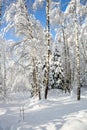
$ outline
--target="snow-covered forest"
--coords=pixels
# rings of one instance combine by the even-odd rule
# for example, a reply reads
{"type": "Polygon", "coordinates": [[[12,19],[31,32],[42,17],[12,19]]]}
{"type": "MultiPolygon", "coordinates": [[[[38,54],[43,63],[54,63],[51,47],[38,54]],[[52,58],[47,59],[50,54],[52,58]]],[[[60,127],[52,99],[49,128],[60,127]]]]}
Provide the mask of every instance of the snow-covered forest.
{"type": "Polygon", "coordinates": [[[87,100],[87,37],[87,0],[0,0],[0,130],[76,130],[87,130],[87,100]]]}

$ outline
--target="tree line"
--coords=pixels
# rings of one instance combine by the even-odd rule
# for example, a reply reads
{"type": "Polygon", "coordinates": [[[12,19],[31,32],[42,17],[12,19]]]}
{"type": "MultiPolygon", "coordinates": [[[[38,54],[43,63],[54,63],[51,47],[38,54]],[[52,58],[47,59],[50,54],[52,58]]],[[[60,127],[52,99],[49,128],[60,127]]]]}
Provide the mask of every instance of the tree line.
{"type": "MultiPolygon", "coordinates": [[[[72,0],[67,3],[66,1],[67,6],[61,4],[61,1],[57,2],[50,0],[35,1],[31,4],[32,6],[32,11],[37,11],[38,9],[45,8],[46,18],[45,16],[46,22],[45,27],[42,26],[41,22],[37,19],[35,17],[31,12],[31,8],[25,0],[14,0],[6,6],[6,4],[4,8],[4,13],[2,13],[3,7],[0,5],[1,28],[1,32],[0,37],[1,41],[0,48],[0,86],[0,92],[5,96],[8,91],[23,91],[27,90],[31,92],[31,96],[38,96],[41,100],[43,94],[45,99],[47,99],[48,93],[51,89],[62,89],[65,93],[70,92],[76,89],[77,95],[77,100],[80,100],[81,90],[81,86],[86,87],[87,85],[87,35],[87,28],[86,30],[87,24],[87,3],[79,0],[72,0]],[[8,35],[9,31],[13,34],[14,37],[18,37],[18,40],[10,40],[6,40],[5,36],[8,35]]],[[[1,3],[2,5],[2,0],[1,3]]]]}

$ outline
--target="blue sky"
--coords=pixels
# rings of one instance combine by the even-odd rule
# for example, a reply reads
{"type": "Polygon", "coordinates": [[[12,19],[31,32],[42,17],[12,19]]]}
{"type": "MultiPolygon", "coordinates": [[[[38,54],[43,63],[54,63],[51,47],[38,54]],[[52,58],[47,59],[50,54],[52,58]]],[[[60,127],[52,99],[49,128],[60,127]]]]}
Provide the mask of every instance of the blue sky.
{"type": "MultiPolygon", "coordinates": [[[[42,8],[36,9],[38,10],[34,12],[34,10],[33,12],[31,6],[32,8],[32,2],[33,4],[34,0],[25,0],[27,1],[27,5],[30,9],[30,12],[34,14],[36,18],[36,19],[40,20],[41,23],[44,28],[46,25],[46,18],[45,5],[46,5],[44,2],[44,6],[42,8]]],[[[6,39],[12,39],[16,41],[20,40],[20,38],[16,37],[12,31],[9,31],[5,36],[6,39]]],[[[64,11],[65,10],[67,6],[70,1],[71,0],[61,0],[61,10],[64,11]]],[[[87,0],[81,0],[81,3],[85,4],[87,1],[87,0]]],[[[8,1],[11,2],[16,0],[5,0],[8,2],[8,1]]],[[[54,36],[54,31],[52,31],[52,32],[54,36]]],[[[60,1],[58,0],[52,0],[55,1],[60,1]]]]}
{"type": "MultiPolygon", "coordinates": [[[[40,21],[44,28],[46,25],[46,16],[45,7],[45,3],[44,6],[42,8],[36,9],[38,10],[34,13],[36,18],[36,19],[40,20],[40,21]]],[[[65,11],[65,10],[67,6],[70,1],[71,0],[61,0],[61,10],[64,11],[65,11]]],[[[51,32],[54,38],[55,35],[55,31],[53,30],[51,30],[51,32]]],[[[53,1],[57,1],[59,0],[55,0],[53,1]]]]}
{"type": "MultiPolygon", "coordinates": [[[[42,8],[37,9],[37,11],[33,12],[35,11],[32,12],[32,9],[31,9],[30,13],[31,11],[34,15],[35,15],[36,19],[40,20],[40,21],[44,28],[46,24],[46,17],[45,6],[45,2],[44,5],[42,8]]],[[[9,31],[5,36],[6,39],[12,39],[16,41],[20,40],[20,38],[16,38],[18,37],[14,36],[14,33],[11,32],[13,31],[9,31]]],[[[61,10],[64,11],[67,6],[67,5],[70,0],[61,0],[61,10]]],[[[32,5],[31,0],[29,2],[28,4],[27,2],[27,6],[31,6],[32,5]]],[[[59,0],[55,0],[53,1],[57,1],[59,0]]],[[[53,31],[52,33],[54,33],[53,31]]],[[[11,0],[11,1],[12,1],[13,0],[11,0]]],[[[32,0],[33,1],[35,0],[32,0]]]]}
{"type": "MultiPolygon", "coordinates": [[[[35,12],[35,17],[40,20],[43,26],[45,26],[46,20],[45,6],[42,7],[44,8],[37,9],[36,14],[35,12]]],[[[65,11],[66,8],[70,0],[61,0],[61,10],[64,11],[65,11]]],[[[57,1],[59,0],[55,0],[53,1],[57,1]]]]}

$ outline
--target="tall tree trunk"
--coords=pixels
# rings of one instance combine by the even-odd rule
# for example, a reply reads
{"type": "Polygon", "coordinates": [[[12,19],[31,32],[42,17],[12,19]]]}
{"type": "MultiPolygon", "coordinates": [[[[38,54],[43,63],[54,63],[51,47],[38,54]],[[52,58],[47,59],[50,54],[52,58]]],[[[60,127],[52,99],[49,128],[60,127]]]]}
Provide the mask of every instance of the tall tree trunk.
{"type": "Polygon", "coordinates": [[[33,79],[35,87],[35,95],[38,95],[39,99],[40,101],[41,99],[41,94],[40,89],[38,85],[38,69],[36,65],[36,60],[35,55],[34,53],[33,62],[34,69],[33,72],[33,79]]]}
{"type": "Polygon", "coordinates": [[[47,99],[48,92],[49,84],[49,72],[50,68],[49,64],[50,56],[50,23],[49,10],[49,0],[46,0],[46,20],[47,24],[46,22],[47,26],[46,24],[47,28],[47,48],[48,46],[47,50],[48,48],[47,53],[47,58],[46,61],[47,59],[46,64],[46,82],[45,95],[45,99],[47,99]]]}
{"type": "Polygon", "coordinates": [[[70,88],[71,74],[70,64],[70,60],[69,57],[70,59],[69,54],[68,41],[66,39],[65,33],[63,28],[62,30],[63,35],[63,39],[64,43],[63,41],[64,45],[64,53],[65,59],[64,57],[65,61],[65,67],[64,65],[65,73],[65,82],[64,80],[65,84],[65,88],[64,86],[65,92],[66,94],[67,90],[70,94],[70,88]]]}
{"type": "Polygon", "coordinates": [[[4,60],[3,58],[4,62],[4,69],[3,82],[3,87],[4,95],[4,99],[6,96],[6,61],[5,50],[4,51],[4,60]]]}
{"type": "Polygon", "coordinates": [[[64,77],[65,81],[63,82],[65,82],[64,86],[65,85],[64,89],[66,94],[67,88],[67,82],[66,84],[67,78],[67,57],[66,46],[66,42],[65,38],[64,29],[62,29],[63,37],[64,49],[64,54],[65,58],[64,56],[65,62],[64,71],[65,69],[64,73],[65,71],[65,79],[64,77]]]}
{"type": "Polygon", "coordinates": [[[79,43],[78,30],[78,25],[77,12],[76,12],[78,5],[77,6],[77,1],[75,0],[76,4],[75,17],[75,23],[76,37],[76,41],[75,45],[76,51],[76,61],[77,75],[77,100],[80,100],[81,89],[80,86],[80,56],[79,43]]]}
{"type": "Polygon", "coordinates": [[[79,47],[78,34],[77,27],[76,29],[76,60],[77,74],[77,100],[80,100],[80,90],[81,92],[80,87],[80,60],[79,47]]]}
{"type": "Polygon", "coordinates": [[[71,89],[71,65],[70,58],[69,45],[67,38],[66,36],[66,40],[67,52],[67,77],[69,82],[68,83],[68,90],[70,93],[71,89]]]}

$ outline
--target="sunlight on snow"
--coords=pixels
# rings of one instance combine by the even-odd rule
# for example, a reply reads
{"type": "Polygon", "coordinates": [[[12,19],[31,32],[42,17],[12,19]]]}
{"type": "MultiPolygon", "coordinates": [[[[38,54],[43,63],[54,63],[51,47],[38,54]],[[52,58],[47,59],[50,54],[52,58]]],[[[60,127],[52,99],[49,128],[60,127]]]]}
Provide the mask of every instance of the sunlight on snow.
{"type": "Polygon", "coordinates": [[[0,108],[0,116],[5,114],[6,113],[6,109],[4,109],[0,108]]]}

